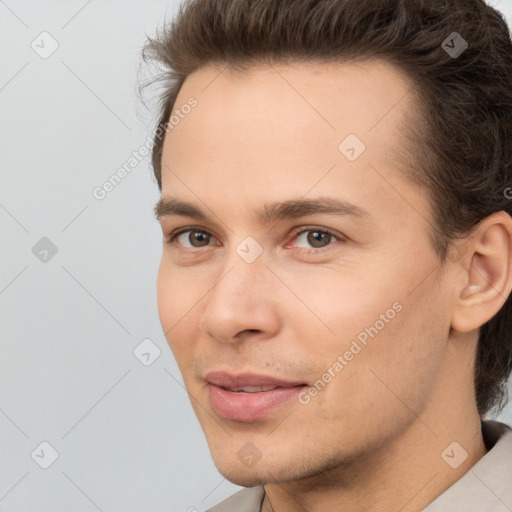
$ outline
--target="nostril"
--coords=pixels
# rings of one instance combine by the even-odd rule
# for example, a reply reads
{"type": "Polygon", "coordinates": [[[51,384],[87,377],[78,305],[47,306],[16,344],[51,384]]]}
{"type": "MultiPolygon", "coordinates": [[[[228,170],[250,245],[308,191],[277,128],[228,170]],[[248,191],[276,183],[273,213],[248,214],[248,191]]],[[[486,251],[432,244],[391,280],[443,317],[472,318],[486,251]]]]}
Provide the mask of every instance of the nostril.
{"type": "Polygon", "coordinates": [[[235,336],[238,338],[242,338],[247,335],[252,333],[257,334],[261,333],[262,331],[258,329],[245,329],[241,331],[235,336]]]}

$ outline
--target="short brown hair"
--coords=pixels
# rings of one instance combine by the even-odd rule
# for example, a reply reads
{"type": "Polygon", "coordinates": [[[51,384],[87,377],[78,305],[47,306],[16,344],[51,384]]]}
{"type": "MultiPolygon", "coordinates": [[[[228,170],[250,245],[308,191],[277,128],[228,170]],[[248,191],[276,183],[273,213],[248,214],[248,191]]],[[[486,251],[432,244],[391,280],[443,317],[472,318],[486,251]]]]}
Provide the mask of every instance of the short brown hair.
{"type": "MultiPolygon", "coordinates": [[[[481,220],[497,211],[512,212],[511,201],[504,192],[512,182],[512,42],[507,22],[501,13],[480,0],[189,0],[184,2],[174,20],[146,42],[142,55],[145,62],[153,61],[164,68],[156,80],[164,79],[165,89],[160,98],[160,114],[152,154],[154,175],[161,191],[161,163],[164,133],[182,84],[192,72],[208,64],[227,65],[237,70],[258,62],[331,61],[381,59],[398,67],[413,84],[416,116],[408,118],[406,138],[414,158],[409,177],[426,188],[433,210],[432,241],[442,263],[450,256],[450,243],[470,233],[481,220]]],[[[510,295],[501,310],[480,329],[475,368],[475,388],[478,410],[481,415],[495,407],[500,411],[506,402],[506,382],[512,369],[512,303],[510,295]]]]}

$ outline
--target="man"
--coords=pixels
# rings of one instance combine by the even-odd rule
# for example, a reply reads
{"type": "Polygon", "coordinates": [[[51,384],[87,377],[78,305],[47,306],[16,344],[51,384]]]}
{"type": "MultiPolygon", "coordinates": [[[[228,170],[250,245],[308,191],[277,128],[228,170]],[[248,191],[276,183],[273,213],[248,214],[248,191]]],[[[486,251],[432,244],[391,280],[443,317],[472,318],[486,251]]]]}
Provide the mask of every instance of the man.
{"type": "Polygon", "coordinates": [[[159,317],[219,472],[231,481],[246,488],[211,511],[338,512],[512,510],[512,432],[509,426],[484,416],[504,404],[503,386],[512,368],[512,217],[508,188],[512,182],[512,42],[503,16],[482,1],[442,0],[195,0],[184,5],[174,23],[146,45],[144,57],[165,64],[162,109],[153,152],[153,168],[162,196],[155,210],[165,238],[158,280],[159,317]]]}

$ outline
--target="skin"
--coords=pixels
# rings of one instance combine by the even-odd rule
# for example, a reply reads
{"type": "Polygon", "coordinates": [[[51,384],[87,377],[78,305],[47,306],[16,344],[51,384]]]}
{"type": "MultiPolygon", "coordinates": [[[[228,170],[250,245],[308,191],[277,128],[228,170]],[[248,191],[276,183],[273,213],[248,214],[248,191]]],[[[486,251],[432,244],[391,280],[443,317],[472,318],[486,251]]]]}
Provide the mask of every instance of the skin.
{"type": "Polygon", "coordinates": [[[189,232],[164,245],[157,286],[160,319],[218,470],[231,481],[242,486],[266,485],[263,511],[419,511],[468,471],[485,453],[473,388],[473,365],[479,327],[501,308],[512,287],[510,263],[512,220],[503,211],[483,220],[470,238],[463,241],[463,257],[441,263],[429,239],[432,214],[425,191],[403,176],[407,169],[395,162],[404,114],[414,108],[405,76],[384,62],[253,65],[246,74],[207,65],[188,77],[176,101],[176,109],[194,95],[199,105],[166,135],[163,153],[162,197],[188,201],[208,213],[206,221],[184,216],[162,215],[160,221],[164,237],[180,228],[200,229],[208,234],[199,248],[191,245],[189,232]],[[306,406],[293,399],[255,422],[224,420],[212,409],[204,376],[207,371],[252,372],[313,385],[351,345],[352,340],[397,303],[403,307],[306,406]],[[267,202],[320,197],[340,198],[367,211],[368,219],[322,213],[262,224],[254,214],[267,202]],[[338,149],[339,143],[352,132],[366,144],[366,150],[352,163],[338,149]],[[253,263],[246,263],[235,248],[250,235],[264,251],[253,263]],[[455,441],[469,454],[466,460],[453,470],[440,455],[455,441]],[[249,468],[236,454],[250,442],[262,457],[249,468]],[[311,245],[314,230],[329,229],[337,236],[322,238],[324,246],[311,245]]]}

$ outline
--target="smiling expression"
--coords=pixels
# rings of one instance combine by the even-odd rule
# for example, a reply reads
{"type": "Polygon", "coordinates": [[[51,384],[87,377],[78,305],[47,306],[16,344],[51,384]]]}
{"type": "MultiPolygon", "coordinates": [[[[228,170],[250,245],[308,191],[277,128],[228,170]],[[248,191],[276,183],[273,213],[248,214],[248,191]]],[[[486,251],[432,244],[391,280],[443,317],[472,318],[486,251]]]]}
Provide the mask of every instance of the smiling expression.
{"type": "Polygon", "coordinates": [[[395,69],[379,61],[356,64],[303,64],[252,67],[248,73],[240,74],[210,66],[195,71],[185,82],[176,101],[176,107],[195,96],[198,106],[166,135],[162,164],[162,199],[157,208],[165,240],[158,277],[158,303],[160,320],[219,471],[237,484],[247,485],[312,476],[383,446],[406,430],[416,418],[404,404],[419,414],[427,406],[445,350],[450,326],[450,291],[429,238],[431,211],[424,190],[403,177],[406,170],[393,159],[401,145],[401,121],[414,106],[407,95],[408,83],[395,69]]]}

